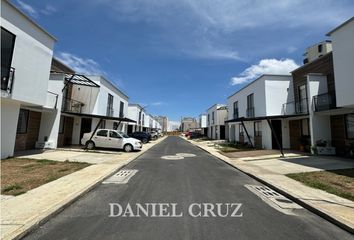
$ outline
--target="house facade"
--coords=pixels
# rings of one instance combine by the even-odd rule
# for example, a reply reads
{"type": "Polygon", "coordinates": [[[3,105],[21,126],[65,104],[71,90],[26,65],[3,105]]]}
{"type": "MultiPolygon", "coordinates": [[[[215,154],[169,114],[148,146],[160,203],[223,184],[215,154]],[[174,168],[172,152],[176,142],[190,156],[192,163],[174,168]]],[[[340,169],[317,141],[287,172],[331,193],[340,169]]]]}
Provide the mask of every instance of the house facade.
{"type": "Polygon", "coordinates": [[[292,77],[289,75],[263,75],[258,78],[235,93],[228,98],[228,126],[229,136],[228,141],[235,142],[245,143],[257,148],[267,149],[289,148],[288,127],[287,120],[283,118],[284,112],[283,106],[284,102],[293,102],[292,91],[292,77]],[[273,135],[272,128],[275,133],[273,135]]]}
{"type": "Polygon", "coordinates": [[[221,139],[225,139],[226,137],[225,121],[227,120],[228,114],[228,110],[226,105],[222,104],[214,104],[214,105],[210,107],[207,111],[207,123],[208,131],[207,129],[208,136],[209,137],[207,138],[220,140],[221,139]]]}
{"type": "Polygon", "coordinates": [[[199,117],[199,125],[198,127],[202,130],[202,134],[206,136],[208,135],[207,132],[208,134],[207,118],[207,114],[200,114],[199,117]]]}
{"type": "Polygon", "coordinates": [[[1,1],[1,159],[13,156],[14,152],[34,148],[40,136],[53,139],[50,147],[54,147],[56,141],[52,133],[57,132],[60,109],[58,93],[49,91],[48,84],[53,53],[53,49],[56,39],[48,33],[24,14],[8,1],[1,1]],[[53,123],[51,126],[43,127],[48,119],[52,119],[53,123]]]}
{"type": "Polygon", "coordinates": [[[128,96],[125,94],[116,86],[104,77],[97,75],[88,75],[72,74],[56,72],[52,72],[52,76],[50,81],[57,82],[58,80],[63,83],[63,88],[61,98],[63,99],[62,104],[62,114],[60,124],[59,136],[61,140],[59,146],[74,144],[79,144],[83,134],[89,132],[102,128],[115,129],[126,133],[128,128],[128,123],[135,121],[128,118],[128,96]]]}
{"type": "Polygon", "coordinates": [[[195,129],[198,128],[198,124],[195,118],[191,117],[184,117],[183,119],[182,117],[181,124],[181,131],[183,132],[187,132],[195,129]]]}

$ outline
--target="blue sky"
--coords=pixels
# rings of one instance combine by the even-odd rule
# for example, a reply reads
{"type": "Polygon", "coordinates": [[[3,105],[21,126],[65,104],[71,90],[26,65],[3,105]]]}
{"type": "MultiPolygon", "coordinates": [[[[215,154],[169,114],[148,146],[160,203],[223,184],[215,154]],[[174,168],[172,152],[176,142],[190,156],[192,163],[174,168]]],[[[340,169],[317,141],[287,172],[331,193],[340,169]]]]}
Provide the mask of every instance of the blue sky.
{"type": "Polygon", "coordinates": [[[354,12],[354,0],[276,0],[272,1],[254,0],[95,0],[58,1],[14,0],[12,1],[58,39],[55,49],[56,56],[80,72],[102,74],[115,83],[130,97],[130,102],[148,105],[147,111],[155,115],[166,115],[173,120],[179,120],[181,116],[197,116],[215,103],[225,103],[227,97],[258,76],[263,73],[287,73],[302,63],[302,55],[306,47],[326,39],[325,34],[333,28],[352,16],[354,12]]]}

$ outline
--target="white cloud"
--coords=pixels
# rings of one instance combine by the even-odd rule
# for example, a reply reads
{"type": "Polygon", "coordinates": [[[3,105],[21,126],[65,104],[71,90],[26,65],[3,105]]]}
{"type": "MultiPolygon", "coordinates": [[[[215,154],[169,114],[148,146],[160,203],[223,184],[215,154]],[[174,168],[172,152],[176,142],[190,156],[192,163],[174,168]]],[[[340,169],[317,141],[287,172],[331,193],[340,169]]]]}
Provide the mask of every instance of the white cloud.
{"type": "Polygon", "coordinates": [[[18,3],[20,8],[34,18],[38,18],[39,17],[38,13],[36,9],[30,5],[20,0],[17,0],[17,4],[18,3]]]}
{"type": "Polygon", "coordinates": [[[263,74],[288,74],[293,70],[299,67],[300,66],[296,64],[294,60],[290,59],[283,59],[279,60],[275,59],[262,59],[257,65],[253,65],[249,67],[246,69],[236,77],[231,78],[231,85],[235,85],[247,83],[255,79],[263,74]]]}
{"type": "Polygon", "coordinates": [[[46,5],[44,9],[41,10],[41,13],[45,15],[51,15],[56,12],[57,12],[57,10],[54,6],[50,5],[46,5]]]}
{"type": "Polygon", "coordinates": [[[82,58],[70,53],[64,52],[59,52],[59,53],[56,57],[65,64],[69,66],[75,70],[76,72],[84,74],[95,74],[106,75],[105,71],[101,68],[100,64],[93,60],[94,59],[86,58],[82,58]]]}

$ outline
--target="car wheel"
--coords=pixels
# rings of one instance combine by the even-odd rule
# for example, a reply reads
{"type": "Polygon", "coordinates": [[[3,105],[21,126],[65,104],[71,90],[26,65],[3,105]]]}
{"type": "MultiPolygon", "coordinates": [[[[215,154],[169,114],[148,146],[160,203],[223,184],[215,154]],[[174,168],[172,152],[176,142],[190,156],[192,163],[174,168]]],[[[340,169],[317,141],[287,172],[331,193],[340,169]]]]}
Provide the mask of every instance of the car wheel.
{"type": "Polygon", "coordinates": [[[90,150],[93,150],[95,147],[95,145],[93,141],[90,141],[86,142],[86,148],[90,150]]]}
{"type": "Polygon", "coordinates": [[[149,141],[148,140],[147,138],[143,138],[142,141],[143,144],[145,144],[149,141]]]}
{"type": "Polygon", "coordinates": [[[127,152],[129,152],[133,151],[133,146],[130,144],[126,144],[124,147],[124,151],[127,152]]]}

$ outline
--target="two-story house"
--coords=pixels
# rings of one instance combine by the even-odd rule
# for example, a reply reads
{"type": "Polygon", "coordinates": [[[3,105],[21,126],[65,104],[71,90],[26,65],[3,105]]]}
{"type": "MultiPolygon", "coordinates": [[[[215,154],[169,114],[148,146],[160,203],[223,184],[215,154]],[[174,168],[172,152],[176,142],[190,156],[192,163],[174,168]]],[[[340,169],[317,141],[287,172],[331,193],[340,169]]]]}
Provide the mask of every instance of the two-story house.
{"type": "Polygon", "coordinates": [[[208,128],[207,133],[208,138],[220,140],[221,139],[225,139],[226,135],[225,121],[227,120],[228,113],[228,109],[226,105],[222,104],[215,104],[208,109],[207,110],[207,124],[208,128]]]}
{"type": "Polygon", "coordinates": [[[120,131],[127,132],[127,127],[129,122],[136,122],[127,117],[128,107],[128,96],[125,94],[116,86],[108,80],[101,76],[95,75],[84,75],[75,73],[73,70],[61,63],[57,59],[53,59],[52,70],[49,83],[53,85],[60,86],[62,90],[59,98],[62,99],[61,110],[61,117],[59,127],[58,146],[62,146],[74,144],[79,144],[84,133],[95,131],[100,128],[116,129],[120,131]]]}
{"type": "Polygon", "coordinates": [[[128,126],[127,132],[130,133],[138,131],[142,131],[144,123],[143,122],[144,119],[146,114],[144,108],[138,104],[130,103],[129,102],[128,109],[128,118],[134,120],[135,122],[136,123],[131,122],[128,126]]]}
{"type": "MultiPolygon", "coordinates": [[[[42,131],[42,135],[48,137],[53,129],[58,127],[58,106],[58,94],[48,90],[48,83],[54,46],[56,39],[8,1],[2,0],[1,3],[1,159],[13,156],[14,152],[34,148],[38,139],[42,125],[49,118],[56,119],[55,124],[48,127],[43,127],[42,131]]],[[[53,142],[50,146],[54,146],[53,142]]]]}
{"type": "Polygon", "coordinates": [[[292,97],[290,93],[292,92],[292,79],[290,75],[275,75],[265,74],[256,79],[232,95],[228,97],[228,120],[229,142],[236,142],[247,143],[257,148],[272,149],[280,149],[289,147],[288,128],[287,124],[283,117],[283,103],[288,102],[292,97]]]}

